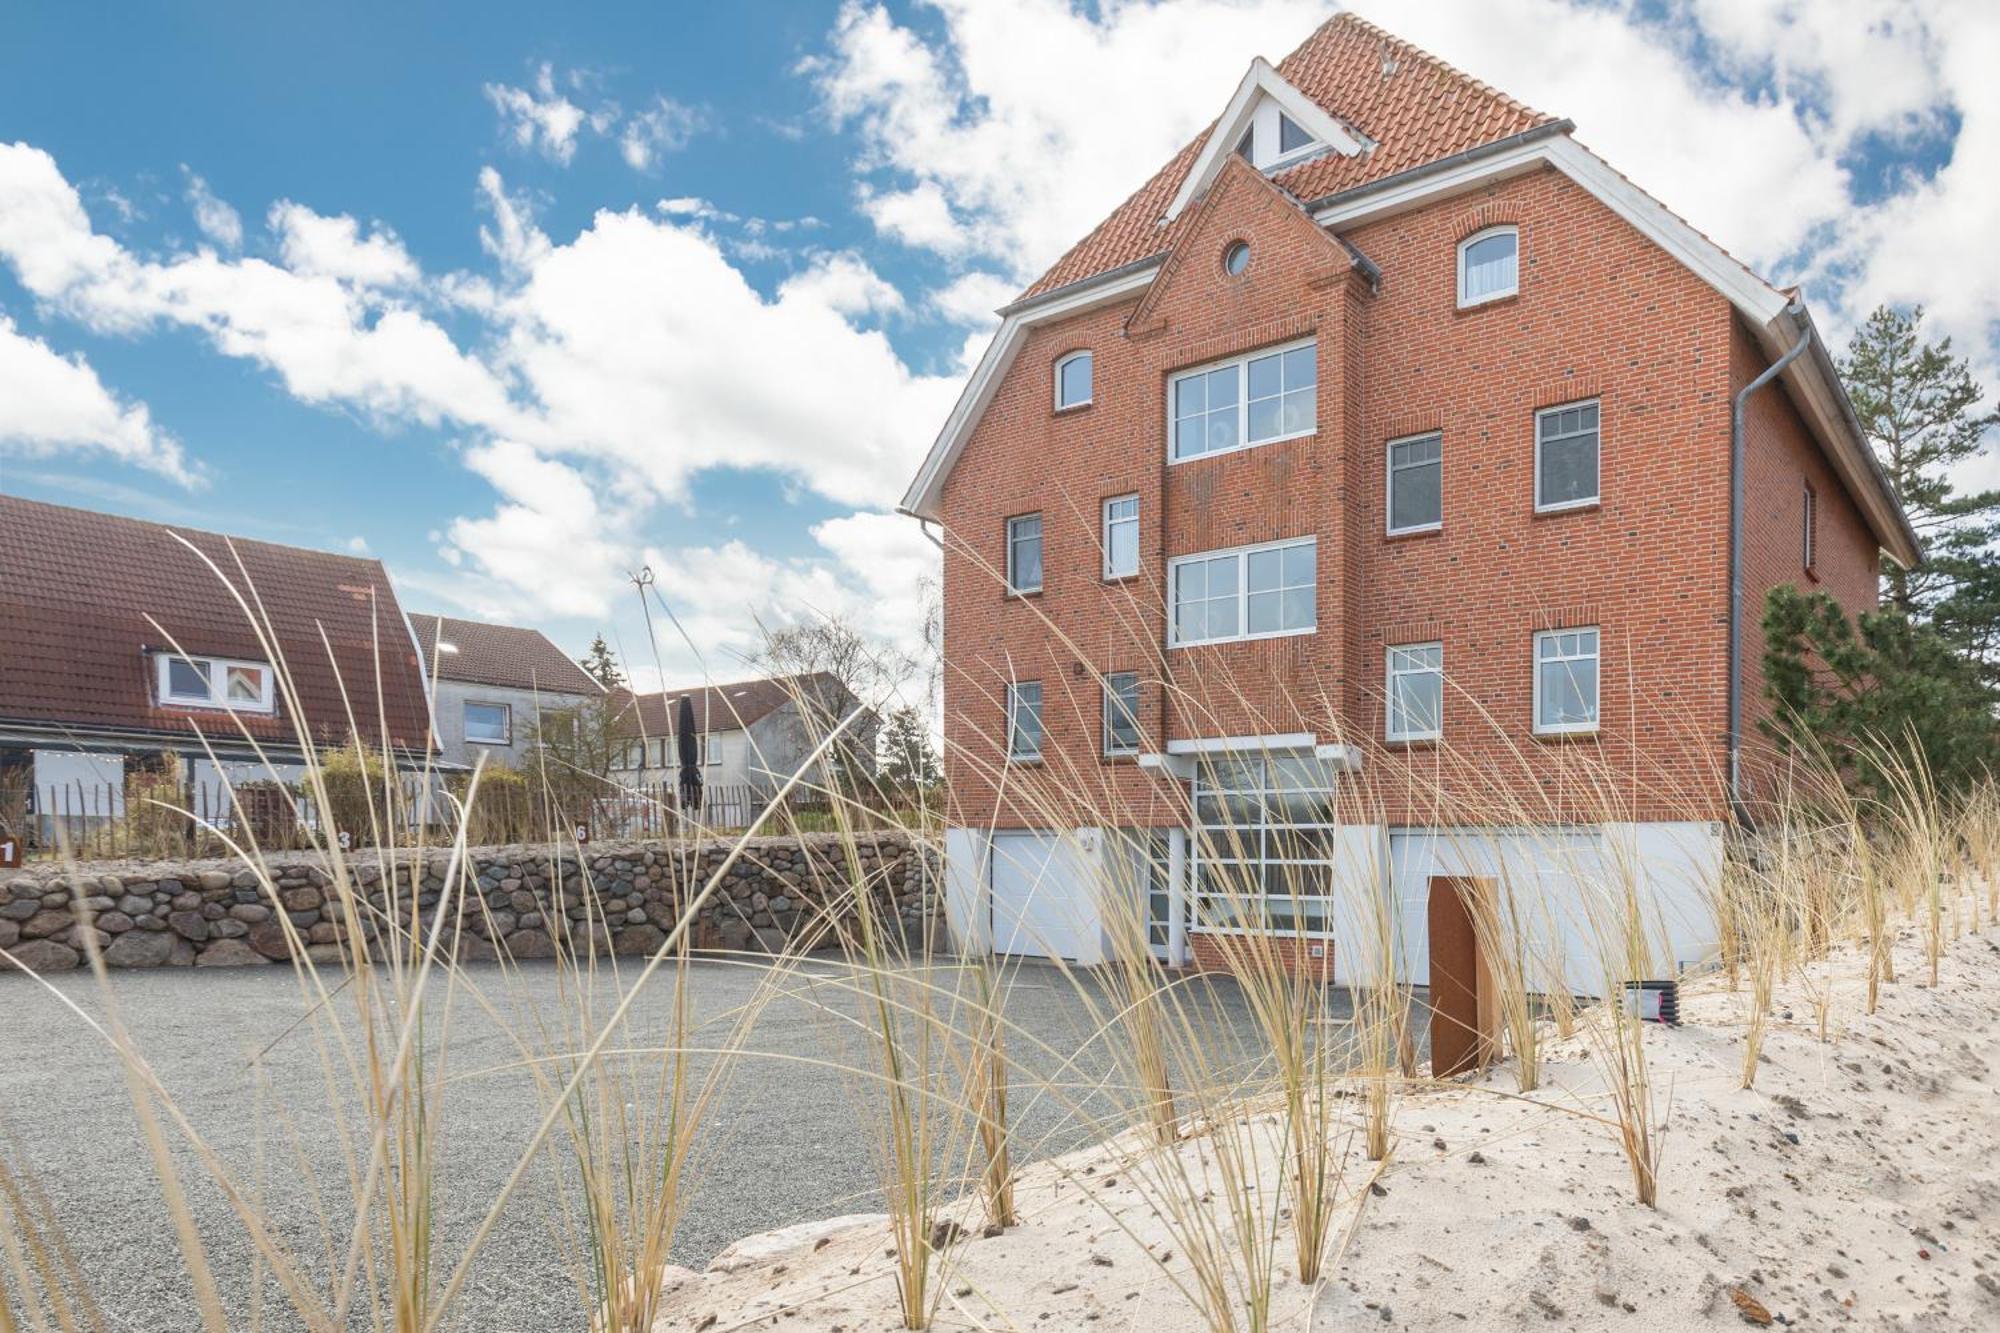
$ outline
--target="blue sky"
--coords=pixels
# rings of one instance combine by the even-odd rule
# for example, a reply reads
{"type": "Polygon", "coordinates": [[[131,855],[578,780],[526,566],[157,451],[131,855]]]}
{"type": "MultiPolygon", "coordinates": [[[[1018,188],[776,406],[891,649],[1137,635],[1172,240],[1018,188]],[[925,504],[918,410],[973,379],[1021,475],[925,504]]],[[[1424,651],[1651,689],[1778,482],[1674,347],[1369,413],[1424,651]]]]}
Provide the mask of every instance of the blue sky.
{"type": "MultiPolygon", "coordinates": [[[[133,6],[13,4],[0,57],[0,490],[385,559],[410,606],[539,624],[574,651],[606,627],[642,669],[649,661],[624,571],[648,562],[707,655],[663,644],[667,674],[729,673],[761,623],[839,612],[914,646],[934,554],[909,523],[888,514],[991,327],[990,315],[1220,109],[1252,55],[1280,58],[1334,8],[1321,0],[830,3],[752,5],[133,6]]],[[[1361,3],[1365,15],[1540,108],[1574,118],[1579,138],[1777,282],[1800,282],[1836,338],[1876,301],[1923,302],[1990,375],[2000,335],[2000,273],[1987,249],[2000,204],[2000,119],[1989,73],[2000,54],[1997,7],[1964,0],[1446,0],[1409,5],[1361,3]]]]}

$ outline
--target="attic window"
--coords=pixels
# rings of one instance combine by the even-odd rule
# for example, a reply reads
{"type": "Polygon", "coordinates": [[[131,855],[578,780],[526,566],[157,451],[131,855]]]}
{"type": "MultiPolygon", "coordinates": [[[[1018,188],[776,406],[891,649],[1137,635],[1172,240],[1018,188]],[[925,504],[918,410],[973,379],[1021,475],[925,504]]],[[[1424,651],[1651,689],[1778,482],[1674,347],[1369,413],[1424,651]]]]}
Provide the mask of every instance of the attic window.
{"type": "Polygon", "coordinates": [[[1312,136],[1298,126],[1290,117],[1280,113],[1278,117],[1279,137],[1279,156],[1284,157],[1311,147],[1314,143],[1312,136]]]}
{"type": "Polygon", "coordinates": [[[1238,142],[1235,149],[1235,153],[1247,161],[1254,162],[1254,139],[1255,131],[1254,125],[1246,130],[1238,142]]]}
{"type": "Polygon", "coordinates": [[[1239,240],[1229,245],[1224,253],[1223,264],[1226,273],[1231,277],[1241,276],[1247,269],[1250,258],[1250,247],[1247,242],[1239,240]]]}
{"type": "Polygon", "coordinates": [[[157,697],[160,705],[266,713],[274,712],[274,679],[269,665],[208,657],[191,657],[176,653],[163,653],[155,656],[157,697]]]}

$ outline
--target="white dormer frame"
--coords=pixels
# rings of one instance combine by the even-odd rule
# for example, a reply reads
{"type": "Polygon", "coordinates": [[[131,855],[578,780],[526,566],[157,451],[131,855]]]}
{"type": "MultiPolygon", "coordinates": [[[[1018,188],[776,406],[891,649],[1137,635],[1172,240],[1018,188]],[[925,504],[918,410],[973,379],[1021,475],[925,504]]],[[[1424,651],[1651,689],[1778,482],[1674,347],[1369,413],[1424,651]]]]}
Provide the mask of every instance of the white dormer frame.
{"type": "MultiPolygon", "coordinates": [[[[1172,221],[1207,189],[1252,124],[1259,106],[1266,98],[1318,142],[1313,151],[1332,151],[1351,158],[1362,152],[1364,147],[1338,120],[1280,76],[1267,60],[1255,58],[1164,215],[1164,221],[1172,221]]],[[[1305,151],[1275,161],[1272,166],[1280,170],[1309,156],[1305,151]]]]}

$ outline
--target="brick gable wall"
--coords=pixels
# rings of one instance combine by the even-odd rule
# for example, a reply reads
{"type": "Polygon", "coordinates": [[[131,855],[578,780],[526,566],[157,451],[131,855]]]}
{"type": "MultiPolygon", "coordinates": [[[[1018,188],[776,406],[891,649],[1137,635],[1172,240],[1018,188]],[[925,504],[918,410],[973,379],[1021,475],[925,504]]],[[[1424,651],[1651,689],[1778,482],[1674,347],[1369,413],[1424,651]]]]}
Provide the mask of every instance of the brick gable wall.
{"type": "MultiPolygon", "coordinates": [[[[1184,794],[1128,761],[1100,758],[1100,671],[1141,672],[1143,749],[1162,749],[1163,738],[1314,731],[1321,739],[1382,736],[1383,653],[1388,644],[1442,639],[1448,680],[1444,745],[1369,757],[1369,783],[1386,822],[1449,822],[1432,793],[1439,787],[1489,801],[1497,790],[1543,818],[1604,816],[1577,776],[1585,758],[1637,776],[1629,819],[1718,818],[1725,704],[1728,449],[1734,318],[1724,299],[1559,173],[1545,170],[1346,233],[1384,275],[1375,293],[1334,243],[1253,171],[1232,169],[1209,194],[1146,298],[1032,329],[944,488],[947,765],[962,824],[1179,823],[1184,794]],[[1318,535],[1318,634],[1163,652],[1166,561],[1174,555],[1309,534],[1318,535]],[[1212,359],[1304,336],[1317,338],[1318,429],[1314,436],[1175,465],[1167,464],[1167,377],[1212,359]],[[1602,628],[1602,739],[1547,742],[1531,737],[1531,644],[1536,629],[1582,623],[1602,628]],[[1557,515],[1533,514],[1534,409],[1591,396],[1602,399],[1601,506],[1557,515]],[[1444,432],[1444,530],[1396,540],[1384,536],[1386,442],[1429,428],[1444,432]],[[1456,310],[1456,242],[1500,220],[1521,228],[1521,295],[1469,311],[1456,310]],[[1109,588],[1101,577],[1100,503],[1125,492],[1140,496],[1142,574],[1109,588]],[[1004,683],[1009,676],[1044,682],[1045,763],[1004,765],[1004,683]],[[1044,515],[1044,591],[1015,599],[1002,594],[1005,519],[1030,511],[1044,515]],[[1086,346],[1095,354],[1092,405],[1053,413],[1051,372],[1059,357],[1086,346]],[[1249,271],[1232,280],[1220,268],[1224,246],[1240,236],[1254,247],[1249,271]]],[[[1875,550],[1836,484],[1822,487],[1822,540],[1842,598],[1873,595],[1849,574],[1875,550]]],[[[1759,454],[1817,453],[1801,434],[1759,448],[1759,454]]]]}

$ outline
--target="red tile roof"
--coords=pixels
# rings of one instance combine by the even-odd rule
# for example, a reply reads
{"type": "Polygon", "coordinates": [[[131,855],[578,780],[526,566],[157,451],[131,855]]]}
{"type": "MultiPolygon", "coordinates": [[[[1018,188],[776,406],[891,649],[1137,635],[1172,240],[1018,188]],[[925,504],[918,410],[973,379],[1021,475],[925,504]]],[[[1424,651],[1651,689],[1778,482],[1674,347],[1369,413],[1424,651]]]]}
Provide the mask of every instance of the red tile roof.
{"type": "Polygon", "coordinates": [[[601,696],[600,685],[539,630],[413,612],[409,618],[427,671],[434,669],[438,679],[565,695],[601,696]],[[441,625],[443,641],[455,651],[438,652],[435,643],[441,625]]]}
{"type": "MultiPolygon", "coordinates": [[[[1358,17],[1343,13],[1326,22],[1276,67],[1278,74],[1332,115],[1358,130],[1375,145],[1352,157],[1327,153],[1276,175],[1275,182],[1301,200],[1312,201],[1553,122],[1554,118],[1533,110],[1358,17]]],[[[1184,212],[1165,228],[1158,225],[1213,129],[1212,124],[1022,294],[1034,296],[1165,251],[1173,245],[1192,214],[1184,212]]]]}
{"type": "Polygon", "coordinates": [[[692,694],[698,726],[703,732],[745,729],[802,694],[820,699],[830,707],[844,706],[852,701],[837,678],[825,672],[802,676],[780,676],[639,695],[621,691],[621,729],[627,735],[672,736],[681,696],[692,694]]]}
{"type": "Polygon", "coordinates": [[[379,561],[248,540],[0,495],[0,721],[70,729],[108,729],[189,738],[195,725],[221,747],[241,739],[235,718],[261,743],[295,743],[300,721],[319,739],[338,743],[350,734],[348,699],[358,729],[371,745],[379,742],[378,717],[385,715],[390,743],[416,752],[428,748],[429,715],[416,655],[394,591],[379,561]],[[178,648],[191,655],[269,662],[249,619],[222,580],[172,534],[191,542],[268,621],[305,713],[291,717],[281,691],[275,716],[161,706],[155,702],[153,655],[178,648]]]}

